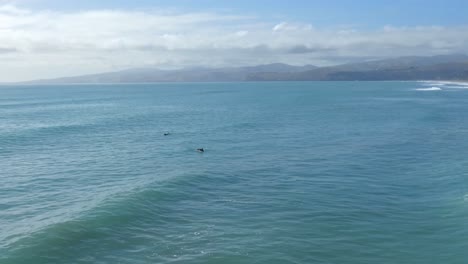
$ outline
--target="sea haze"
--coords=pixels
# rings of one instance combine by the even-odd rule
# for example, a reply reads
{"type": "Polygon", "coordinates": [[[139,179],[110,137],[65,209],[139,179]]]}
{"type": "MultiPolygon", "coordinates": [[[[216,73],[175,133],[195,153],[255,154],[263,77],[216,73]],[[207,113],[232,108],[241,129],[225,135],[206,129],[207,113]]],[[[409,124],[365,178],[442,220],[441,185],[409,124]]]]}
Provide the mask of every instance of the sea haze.
{"type": "Polygon", "coordinates": [[[0,263],[266,263],[360,263],[464,264],[468,258],[468,160],[468,88],[462,83],[432,82],[284,82],[234,83],[194,83],[162,84],[1,86],[0,94],[0,263]],[[196,152],[196,148],[205,148],[205,153],[196,152]]]}

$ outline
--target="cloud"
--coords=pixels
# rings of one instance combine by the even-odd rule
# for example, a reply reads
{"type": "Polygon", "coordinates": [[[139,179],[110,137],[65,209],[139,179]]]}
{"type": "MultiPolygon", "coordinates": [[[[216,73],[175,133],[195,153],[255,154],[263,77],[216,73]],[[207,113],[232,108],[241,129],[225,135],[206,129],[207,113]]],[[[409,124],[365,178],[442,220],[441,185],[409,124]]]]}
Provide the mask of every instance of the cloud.
{"type": "Polygon", "coordinates": [[[289,28],[290,29],[295,29],[290,27],[289,27],[287,23],[285,22],[280,23],[278,24],[273,27],[273,31],[279,31],[284,30],[289,28]]]}
{"type": "Polygon", "coordinates": [[[242,37],[246,36],[248,33],[248,31],[244,30],[243,30],[236,32],[236,34],[237,36],[242,37]]]}
{"type": "Polygon", "coordinates": [[[313,29],[312,25],[308,24],[294,24],[285,22],[281,22],[273,27],[273,31],[277,32],[284,31],[304,30],[307,31],[307,30],[311,30],[313,29]]]}
{"type": "Polygon", "coordinates": [[[4,48],[0,47],[0,54],[13,53],[18,51],[14,48],[4,48]]]}
{"type": "Polygon", "coordinates": [[[89,10],[69,12],[62,12],[51,10],[25,10],[12,5],[0,5],[0,60],[8,63],[0,64],[0,81],[12,81],[102,72],[135,67],[154,66],[162,68],[173,68],[191,66],[222,66],[245,65],[280,62],[298,65],[303,64],[329,65],[362,59],[412,55],[430,55],[468,52],[468,26],[448,27],[394,27],[390,25],[376,30],[364,30],[357,28],[324,27],[320,28],[305,23],[289,22],[269,23],[260,18],[234,14],[223,14],[204,12],[175,12],[156,10],[89,10]]]}
{"type": "Polygon", "coordinates": [[[323,53],[327,52],[336,51],[336,49],[323,47],[310,47],[303,45],[297,45],[295,46],[294,46],[289,49],[288,50],[289,53],[295,54],[314,53],[320,52],[323,53]]]}
{"type": "Polygon", "coordinates": [[[4,14],[21,15],[25,15],[31,12],[27,11],[29,10],[20,9],[15,6],[7,4],[0,6],[0,14],[4,14]]]}

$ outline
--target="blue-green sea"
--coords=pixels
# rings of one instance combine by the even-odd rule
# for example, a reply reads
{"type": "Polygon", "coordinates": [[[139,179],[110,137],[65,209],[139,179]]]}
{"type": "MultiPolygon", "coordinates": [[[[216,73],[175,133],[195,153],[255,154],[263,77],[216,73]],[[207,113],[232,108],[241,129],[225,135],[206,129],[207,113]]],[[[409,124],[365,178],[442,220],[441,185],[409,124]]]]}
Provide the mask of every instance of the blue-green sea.
{"type": "Polygon", "coordinates": [[[468,263],[468,89],[462,84],[418,82],[278,82],[274,83],[179,83],[107,85],[0,86],[0,264],[85,263],[240,263],[273,264],[278,263],[363,264],[463,264],[468,263]]]}

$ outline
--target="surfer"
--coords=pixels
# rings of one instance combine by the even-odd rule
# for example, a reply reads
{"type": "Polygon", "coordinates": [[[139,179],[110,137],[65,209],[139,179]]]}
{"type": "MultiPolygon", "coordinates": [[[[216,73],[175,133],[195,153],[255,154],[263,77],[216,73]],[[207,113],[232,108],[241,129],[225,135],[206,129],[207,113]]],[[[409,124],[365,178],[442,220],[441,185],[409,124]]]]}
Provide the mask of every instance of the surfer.
{"type": "Polygon", "coordinates": [[[165,136],[167,136],[171,134],[169,132],[165,132],[164,135],[165,136]]]}
{"type": "Polygon", "coordinates": [[[197,151],[200,152],[204,152],[204,148],[198,148],[197,151]]]}

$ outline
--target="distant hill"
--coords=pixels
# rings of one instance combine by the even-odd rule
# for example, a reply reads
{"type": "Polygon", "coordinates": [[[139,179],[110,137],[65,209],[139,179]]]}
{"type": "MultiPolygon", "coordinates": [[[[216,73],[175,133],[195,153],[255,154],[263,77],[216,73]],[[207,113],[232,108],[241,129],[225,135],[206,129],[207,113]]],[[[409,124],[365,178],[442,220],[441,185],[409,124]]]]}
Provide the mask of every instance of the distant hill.
{"type": "Polygon", "coordinates": [[[330,67],[322,67],[302,72],[288,73],[275,73],[271,72],[253,73],[248,76],[248,81],[333,81],[372,80],[468,80],[468,55],[442,55],[444,56],[420,57],[405,57],[374,61],[339,65],[330,67]]]}
{"type": "Polygon", "coordinates": [[[290,73],[302,72],[318,68],[312,65],[296,66],[278,63],[271,64],[244,67],[208,68],[191,68],[176,70],[161,70],[154,68],[131,69],[122,71],[105,73],[62,78],[30,81],[24,83],[37,84],[53,84],[82,83],[137,83],[160,82],[213,82],[246,81],[251,74],[266,72],[290,73]]]}
{"type": "Polygon", "coordinates": [[[191,68],[175,70],[161,70],[154,68],[131,69],[122,71],[80,76],[24,82],[28,84],[55,84],[86,83],[137,83],[160,82],[219,82],[242,81],[316,81],[387,80],[468,80],[468,56],[463,54],[420,57],[413,56],[346,64],[328,67],[318,67],[310,65],[300,66],[293,66],[279,63],[245,67],[207,68],[191,68]]]}

